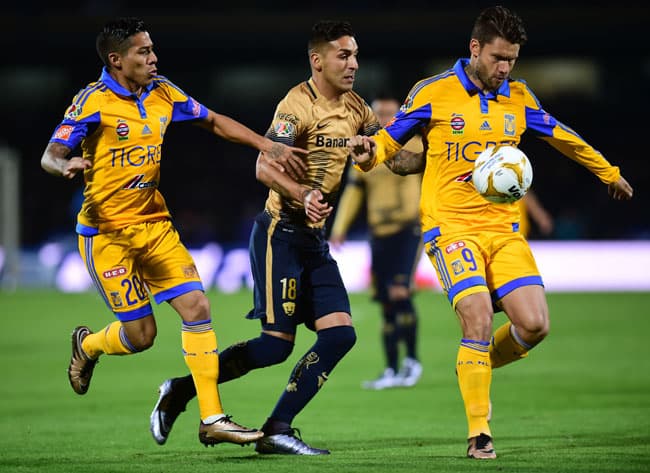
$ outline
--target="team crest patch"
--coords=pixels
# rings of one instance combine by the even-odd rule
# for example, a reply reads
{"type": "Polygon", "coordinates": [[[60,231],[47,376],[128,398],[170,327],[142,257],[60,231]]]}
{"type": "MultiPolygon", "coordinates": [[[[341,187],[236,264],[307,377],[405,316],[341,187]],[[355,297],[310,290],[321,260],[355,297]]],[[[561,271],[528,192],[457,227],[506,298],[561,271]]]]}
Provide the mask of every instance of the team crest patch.
{"type": "Polygon", "coordinates": [[[458,241],[452,243],[445,248],[445,252],[448,254],[461,248],[463,248],[467,245],[462,241],[458,241]]]}
{"type": "Polygon", "coordinates": [[[297,305],[293,302],[284,302],[282,305],[284,311],[287,316],[291,316],[294,314],[295,310],[295,305],[297,305]]]}
{"type": "Polygon", "coordinates": [[[121,276],[125,274],[126,274],[127,270],[124,266],[120,266],[107,270],[102,273],[102,275],[105,279],[109,279],[115,277],[121,276]]]}
{"type": "Polygon", "coordinates": [[[295,133],[295,126],[291,123],[286,121],[282,121],[275,124],[274,129],[275,133],[277,137],[292,137],[295,133]]]}
{"type": "Polygon", "coordinates": [[[410,109],[413,105],[413,101],[414,101],[413,97],[409,96],[408,96],[403,103],[400,108],[400,111],[405,112],[410,109]]]}
{"type": "Polygon", "coordinates": [[[76,104],[72,104],[66,111],[63,118],[73,120],[77,118],[81,113],[82,111],[82,107],[76,104]]]}
{"type": "Polygon", "coordinates": [[[504,134],[507,136],[515,136],[516,124],[515,120],[515,116],[512,114],[504,114],[504,134]]]}
{"type": "Polygon", "coordinates": [[[160,124],[160,137],[163,138],[167,126],[168,118],[167,116],[163,116],[159,118],[160,124]]]}
{"type": "Polygon", "coordinates": [[[464,134],[465,122],[466,121],[462,118],[462,114],[457,114],[453,113],[450,122],[451,129],[452,129],[451,133],[454,135],[460,135],[464,134]]]}
{"type": "Polygon", "coordinates": [[[74,129],[74,127],[69,125],[61,125],[56,131],[54,135],[54,138],[58,139],[67,140],[69,139],[74,129]]]}
{"type": "Polygon", "coordinates": [[[123,302],[120,293],[116,291],[112,291],[114,292],[110,292],[110,296],[112,304],[115,308],[118,308],[123,306],[123,302]]]}
{"type": "Polygon", "coordinates": [[[125,121],[127,120],[119,119],[117,121],[116,129],[116,133],[119,141],[123,141],[128,139],[129,137],[130,129],[128,123],[125,121]]]}
{"type": "Polygon", "coordinates": [[[461,261],[460,260],[456,260],[451,263],[451,264],[453,271],[456,276],[464,272],[464,267],[461,261]]]}

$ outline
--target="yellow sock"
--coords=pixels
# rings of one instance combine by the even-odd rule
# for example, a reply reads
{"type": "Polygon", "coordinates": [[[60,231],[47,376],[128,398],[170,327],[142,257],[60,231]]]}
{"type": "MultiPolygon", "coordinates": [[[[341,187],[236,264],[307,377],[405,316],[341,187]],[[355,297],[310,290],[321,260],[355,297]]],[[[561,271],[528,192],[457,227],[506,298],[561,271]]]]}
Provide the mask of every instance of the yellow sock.
{"type": "Polygon", "coordinates": [[[201,419],[203,420],[210,416],[223,414],[223,409],[221,403],[217,386],[217,381],[219,369],[219,363],[216,334],[212,329],[210,319],[190,324],[184,322],[182,326],[182,343],[185,361],[191,372],[196,389],[201,419]]]}
{"type": "Polygon", "coordinates": [[[490,344],[489,351],[492,368],[498,368],[517,360],[528,356],[528,349],[516,340],[512,332],[515,329],[509,321],[496,330],[490,344]]]}
{"type": "Polygon", "coordinates": [[[462,339],[458,353],[456,370],[461,394],[464,402],[468,425],[468,438],[476,437],[482,433],[491,436],[491,432],[488,423],[489,398],[491,379],[491,372],[490,357],[488,351],[489,342],[462,339]]]}
{"type": "Polygon", "coordinates": [[[93,333],[85,337],[82,343],[82,348],[89,357],[96,359],[100,354],[119,355],[125,355],[137,352],[129,343],[124,332],[121,322],[115,321],[107,326],[99,332],[93,333]]]}

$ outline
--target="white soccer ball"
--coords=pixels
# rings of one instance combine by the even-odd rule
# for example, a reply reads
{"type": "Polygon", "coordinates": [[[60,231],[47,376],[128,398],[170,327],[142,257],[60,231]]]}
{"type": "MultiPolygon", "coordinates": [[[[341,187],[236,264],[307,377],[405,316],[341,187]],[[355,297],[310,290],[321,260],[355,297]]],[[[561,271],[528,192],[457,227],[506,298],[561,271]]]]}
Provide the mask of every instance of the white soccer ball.
{"type": "Polygon", "coordinates": [[[532,167],[526,155],[519,148],[512,146],[501,145],[488,148],[479,155],[475,162],[472,174],[472,181],[479,194],[489,201],[495,203],[509,203],[514,202],[522,198],[531,186],[533,177],[532,167]]]}

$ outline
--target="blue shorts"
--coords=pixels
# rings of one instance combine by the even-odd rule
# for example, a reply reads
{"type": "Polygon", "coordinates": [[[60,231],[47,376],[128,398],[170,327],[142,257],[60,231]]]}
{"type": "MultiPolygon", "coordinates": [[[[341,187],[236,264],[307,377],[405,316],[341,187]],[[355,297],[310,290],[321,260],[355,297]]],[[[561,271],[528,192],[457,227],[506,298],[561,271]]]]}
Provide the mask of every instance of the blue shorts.
{"type": "Polygon", "coordinates": [[[315,321],[319,318],[335,312],[344,312],[350,314],[350,303],[336,261],[331,257],[323,229],[314,229],[288,223],[272,218],[268,212],[263,212],[256,217],[249,244],[251,267],[254,280],[254,308],[246,317],[261,319],[264,330],[278,331],[289,334],[295,334],[297,325],[304,323],[309,329],[314,330],[315,321]]]}
{"type": "Polygon", "coordinates": [[[393,234],[383,237],[373,237],[370,242],[372,263],[372,278],[374,293],[374,299],[383,302],[389,301],[388,288],[395,285],[411,288],[414,274],[422,249],[420,228],[418,223],[414,223],[393,234]]]}

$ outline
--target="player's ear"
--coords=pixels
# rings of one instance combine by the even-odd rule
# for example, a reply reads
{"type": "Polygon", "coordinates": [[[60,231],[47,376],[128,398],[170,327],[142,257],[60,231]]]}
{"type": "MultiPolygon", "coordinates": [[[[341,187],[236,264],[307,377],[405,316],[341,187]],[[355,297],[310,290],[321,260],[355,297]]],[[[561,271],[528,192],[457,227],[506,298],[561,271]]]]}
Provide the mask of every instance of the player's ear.
{"type": "Polygon", "coordinates": [[[121,55],[116,52],[112,52],[108,54],[108,60],[111,67],[112,68],[117,69],[121,69],[121,55]]]}
{"type": "Polygon", "coordinates": [[[310,53],[310,62],[311,66],[314,70],[319,72],[322,71],[322,59],[320,53],[313,49],[310,53]]]}
{"type": "Polygon", "coordinates": [[[480,43],[477,39],[473,38],[470,40],[469,47],[470,53],[472,57],[473,58],[477,58],[480,52],[481,48],[480,43]]]}

